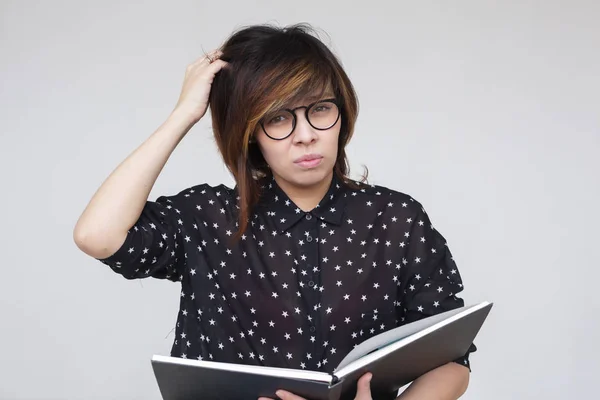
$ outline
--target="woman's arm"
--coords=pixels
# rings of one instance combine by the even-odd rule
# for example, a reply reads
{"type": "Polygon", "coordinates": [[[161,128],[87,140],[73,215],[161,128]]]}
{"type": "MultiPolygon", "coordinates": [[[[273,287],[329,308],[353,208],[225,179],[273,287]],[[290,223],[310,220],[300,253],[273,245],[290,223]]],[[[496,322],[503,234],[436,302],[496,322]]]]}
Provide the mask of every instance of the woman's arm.
{"type": "MultiPolygon", "coordinates": [[[[416,201],[415,217],[411,219],[412,225],[409,231],[409,239],[406,254],[407,263],[401,279],[403,283],[398,301],[402,306],[403,323],[409,323],[464,306],[464,300],[457,296],[464,289],[461,275],[445,238],[433,225],[431,220],[422,205],[416,201]]],[[[470,369],[469,354],[477,350],[473,343],[464,355],[449,363],[433,370],[416,379],[398,399],[405,400],[436,400],[457,399],[465,392],[469,381],[470,369]]]]}
{"type": "Polygon", "coordinates": [[[108,177],[93,196],[77,222],[73,234],[75,242],[82,251],[95,258],[104,258],[114,253],[123,243],[127,235],[127,231],[132,227],[139,217],[158,176],[175,148],[186,133],[193,125],[191,120],[175,110],[172,115],[141,145],[120,164],[108,177]]]}
{"type": "Polygon", "coordinates": [[[119,249],[127,237],[127,232],[139,218],[154,184],[175,148],[195,123],[202,118],[208,108],[208,99],[214,75],[228,63],[219,60],[209,63],[207,56],[202,58],[187,66],[182,92],[175,108],[167,120],[114,170],[95,193],[77,222],[73,233],[74,241],[83,252],[95,258],[106,258],[119,249]]]}
{"type": "Polygon", "coordinates": [[[469,384],[470,372],[468,368],[457,363],[452,362],[435,369],[423,375],[414,381],[397,399],[400,400],[456,400],[464,394],[469,384]]]}

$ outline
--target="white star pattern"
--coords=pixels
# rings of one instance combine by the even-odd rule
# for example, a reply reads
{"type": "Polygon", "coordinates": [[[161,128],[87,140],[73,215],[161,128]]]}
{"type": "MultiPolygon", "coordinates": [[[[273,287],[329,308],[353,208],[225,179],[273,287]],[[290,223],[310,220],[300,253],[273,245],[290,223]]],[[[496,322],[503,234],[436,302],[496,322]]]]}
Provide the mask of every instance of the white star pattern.
{"type": "MultiPolygon", "coordinates": [[[[399,325],[464,305],[457,294],[463,290],[460,274],[445,239],[433,226],[421,204],[406,194],[380,186],[360,184],[358,188],[347,187],[335,177],[327,194],[315,209],[308,214],[298,208],[273,180],[266,182],[262,196],[266,200],[253,210],[248,228],[239,241],[232,239],[238,222],[234,219],[239,199],[234,189],[223,186],[198,185],[171,196],[162,196],[146,203],[143,212],[120,249],[111,257],[99,260],[127,279],[152,277],[182,283],[181,300],[171,355],[177,357],[331,372],[344,356],[357,345],[372,336],[399,325]]],[[[470,367],[468,354],[456,361],[470,367]]]]}

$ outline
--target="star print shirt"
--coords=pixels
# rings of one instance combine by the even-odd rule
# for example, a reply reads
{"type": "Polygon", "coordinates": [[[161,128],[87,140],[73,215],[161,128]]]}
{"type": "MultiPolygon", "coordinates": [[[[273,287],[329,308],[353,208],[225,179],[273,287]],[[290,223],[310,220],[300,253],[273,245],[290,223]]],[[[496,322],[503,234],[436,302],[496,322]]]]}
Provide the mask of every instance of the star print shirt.
{"type": "MultiPolygon", "coordinates": [[[[352,348],[368,338],[397,326],[465,305],[457,295],[463,288],[460,273],[444,238],[434,227],[422,205],[409,195],[382,186],[361,184],[359,188],[351,188],[334,177],[327,193],[317,207],[309,212],[302,212],[271,178],[265,184],[259,205],[253,210],[246,233],[236,242],[233,238],[237,228],[237,188],[204,184],[188,188],[176,194],[147,201],[139,220],[129,231],[126,240],[115,254],[101,261],[126,279],[153,277],[181,283],[180,303],[171,355],[177,357],[331,372],[352,348]]],[[[455,361],[470,369],[469,353],[477,349],[473,344],[466,355],[455,361]]]]}

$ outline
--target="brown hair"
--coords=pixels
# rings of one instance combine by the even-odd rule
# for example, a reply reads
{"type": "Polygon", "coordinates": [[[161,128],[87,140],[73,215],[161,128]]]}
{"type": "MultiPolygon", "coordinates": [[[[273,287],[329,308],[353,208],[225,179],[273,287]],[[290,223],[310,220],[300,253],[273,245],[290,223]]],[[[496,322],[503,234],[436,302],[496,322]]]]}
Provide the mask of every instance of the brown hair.
{"type": "Polygon", "coordinates": [[[338,146],[338,155],[334,170],[337,177],[347,184],[354,184],[348,177],[349,167],[345,147],[352,136],[358,113],[358,99],[352,84],[338,59],[314,33],[313,29],[307,24],[297,24],[282,28],[266,25],[256,25],[239,29],[230,36],[221,47],[222,54],[220,58],[230,64],[216,75],[212,84],[209,102],[215,139],[224,161],[236,180],[239,198],[238,237],[245,231],[250,214],[260,198],[261,178],[270,177],[271,173],[256,143],[250,140],[265,115],[305,96],[317,94],[323,96],[328,87],[332,89],[335,96],[341,103],[341,127],[338,146]]]}

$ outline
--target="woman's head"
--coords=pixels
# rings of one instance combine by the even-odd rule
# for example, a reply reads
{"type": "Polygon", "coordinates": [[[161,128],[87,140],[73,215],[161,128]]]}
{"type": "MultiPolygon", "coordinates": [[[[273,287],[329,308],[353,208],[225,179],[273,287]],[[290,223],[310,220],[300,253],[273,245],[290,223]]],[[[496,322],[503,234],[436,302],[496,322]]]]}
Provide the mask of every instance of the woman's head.
{"type": "Polygon", "coordinates": [[[222,59],[230,65],[217,74],[212,85],[210,103],[213,128],[218,146],[226,164],[236,180],[240,197],[240,231],[244,230],[248,214],[260,195],[260,178],[273,176],[278,182],[290,187],[310,188],[331,177],[332,172],[344,181],[349,173],[345,147],[352,135],[358,112],[358,100],[353,87],[336,56],[315,36],[307,25],[301,24],[284,28],[262,25],[243,28],[231,35],[221,47],[222,59]],[[309,108],[298,108],[313,105],[309,108]]]}

